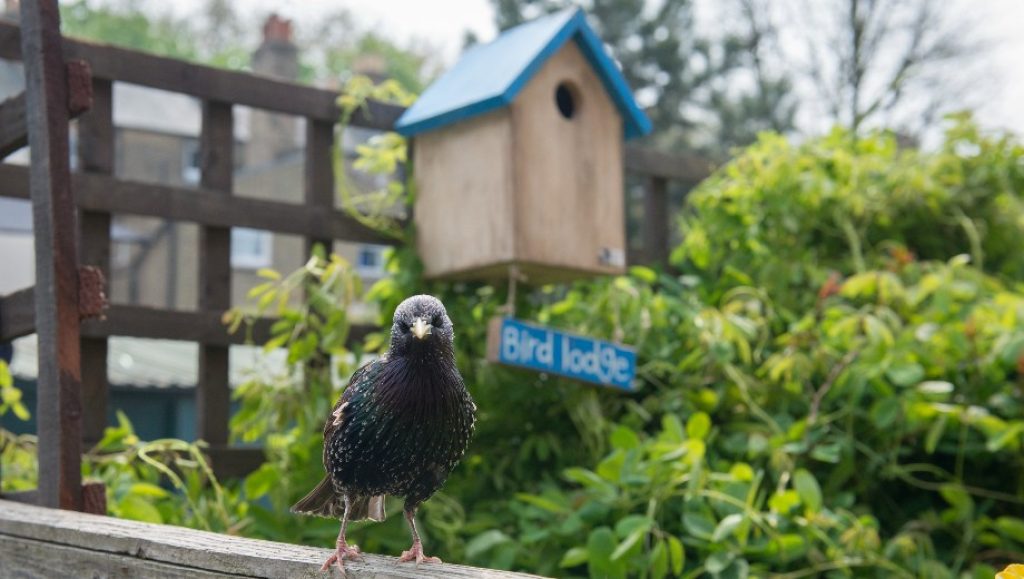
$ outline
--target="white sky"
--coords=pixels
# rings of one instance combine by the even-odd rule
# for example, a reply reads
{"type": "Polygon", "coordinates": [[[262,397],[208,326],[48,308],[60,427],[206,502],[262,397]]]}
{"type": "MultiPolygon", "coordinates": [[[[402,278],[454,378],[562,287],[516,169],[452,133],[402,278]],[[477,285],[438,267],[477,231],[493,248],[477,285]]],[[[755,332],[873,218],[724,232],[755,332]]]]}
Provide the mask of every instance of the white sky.
{"type": "MultiPolygon", "coordinates": [[[[459,55],[465,30],[471,30],[484,40],[492,38],[496,32],[493,23],[493,12],[489,0],[236,0],[235,5],[242,14],[264,14],[274,11],[295,20],[297,24],[315,21],[318,15],[343,7],[348,8],[361,24],[380,30],[401,44],[415,38],[437,49],[446,63],[451,64],[459,55]]],[[[976,107],[979,120],[987,127],[1010,129],[1024,136],[1024,0],[970,0],[961,6],[970,8],[970,17],[980,21],[980,30],[994,45],[985,68],[991,71],[983,80],[991,86],[984,87],[976,107]]],[[[203,0],[177,0],[174,4],[176,12],[187,13],[203,5],[203,0]]]]}

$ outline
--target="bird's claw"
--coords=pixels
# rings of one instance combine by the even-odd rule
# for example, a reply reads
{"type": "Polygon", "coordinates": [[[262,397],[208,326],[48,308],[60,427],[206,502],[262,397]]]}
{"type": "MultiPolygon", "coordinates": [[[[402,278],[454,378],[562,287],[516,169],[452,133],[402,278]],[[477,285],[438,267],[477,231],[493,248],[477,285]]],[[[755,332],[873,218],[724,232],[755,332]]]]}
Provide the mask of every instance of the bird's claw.
{"type": "Polygon", "coordinates": [[[409,550],[403,552],[398,562],[401,563],[415,561],[416,565],[423,563],[430,563],[439,564],[443,562],[437,557],[429,557],[424,555],[421,543],[415,541],[409,550]]]}
{"type": "Polygon", "coordinates": [[[362,557],[359,547],[355,545],[350,545],[339,544],[334,554],[332,554],[322,566],[321,571],[328,571],[332,564],[336,564],[344,578],[346,575],[343,563],[345,559],[361,561],[362,557]]]}

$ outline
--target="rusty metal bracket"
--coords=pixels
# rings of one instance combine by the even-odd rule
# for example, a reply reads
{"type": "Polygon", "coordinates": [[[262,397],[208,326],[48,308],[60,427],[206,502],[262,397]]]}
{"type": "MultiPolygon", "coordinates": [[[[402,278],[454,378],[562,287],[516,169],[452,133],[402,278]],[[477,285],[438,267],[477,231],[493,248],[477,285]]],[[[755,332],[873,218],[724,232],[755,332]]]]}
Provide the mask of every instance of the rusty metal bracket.
{"type": "Polygon", "coordinates": [[[105,318],[105,311],[110,306],[105,292],[106,286],[106,281],[102,270],[95,266],[80,266],[79,271],[79,314],[81,320],[96,318],[101,320],[105,318]]]}
{"type": "Polygon", "coordinates": [[[75,117],[89,110],[93,104],[92,76],[90,64],[83,60],[66,61],[68,93],[68,109],[70,116],[75,117]]]}

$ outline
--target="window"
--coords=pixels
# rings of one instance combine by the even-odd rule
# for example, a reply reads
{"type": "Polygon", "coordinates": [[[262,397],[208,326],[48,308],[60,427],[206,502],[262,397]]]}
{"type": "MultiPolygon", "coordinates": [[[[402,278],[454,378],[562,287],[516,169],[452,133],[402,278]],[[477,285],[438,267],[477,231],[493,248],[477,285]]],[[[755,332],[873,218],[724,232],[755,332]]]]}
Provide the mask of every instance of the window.
{"type": "Polygon", "coordinates": [[[245,228],[233,228],[231,240],[231,267],[246,269],[254,269],[272,266],[272,238],[270,232],[245,228]]]}
{"type": "Polygon", "coordinates": [[[368,245],[361,245],[357,251],[357,258],[356,263],[358,273],[364,277],[382,277],[384,273],[384,264],[383,253],[386,246],[368,245]]]}
{"type": "Polygon", "coordinates": [[[183,142],[182,151],[182,180],[185,184],[192,185],[196,185],[199,183],[201,174],[201,159],[199,145],[198,141],[191,140],[183,142]]]}

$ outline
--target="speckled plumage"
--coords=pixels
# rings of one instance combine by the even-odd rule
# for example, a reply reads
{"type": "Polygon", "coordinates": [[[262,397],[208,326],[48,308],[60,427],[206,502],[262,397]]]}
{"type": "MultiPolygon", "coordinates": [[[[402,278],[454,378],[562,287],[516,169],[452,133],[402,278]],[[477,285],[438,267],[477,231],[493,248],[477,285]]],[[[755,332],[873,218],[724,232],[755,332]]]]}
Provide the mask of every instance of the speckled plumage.
{"type": "MultiPolygon", "coordinates": [[[[430,296],[415,296],[404,301],[396,311],[392,327],[390,348],[387,355],[359,369],[336,404],[324,427],[324,463],[328,476],[305,498],[293,507],[292,511],[333,517],[345,514],[346,500],[349,508],[339,538],[339,555],[343,551],[345,522],[363,518],[384,519],[382,495],[404,496],[406,516],[413,530],[414,550],[420,548],[413,517],[418,506],[440,488],[467,448],[474,427],[476,407],[455,365],[453,328],[441,302],[430,296]]],[[[419,551],[416,560],[427,560],[419,551]]]]}

